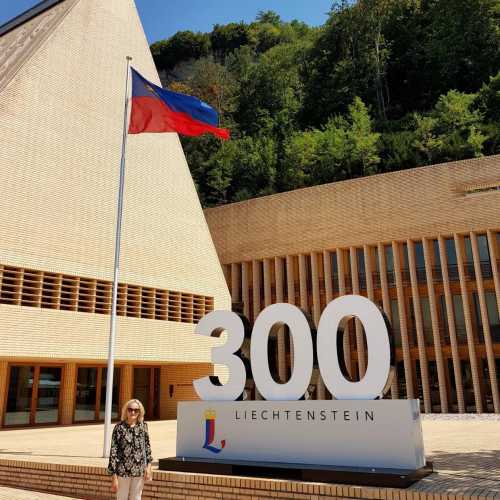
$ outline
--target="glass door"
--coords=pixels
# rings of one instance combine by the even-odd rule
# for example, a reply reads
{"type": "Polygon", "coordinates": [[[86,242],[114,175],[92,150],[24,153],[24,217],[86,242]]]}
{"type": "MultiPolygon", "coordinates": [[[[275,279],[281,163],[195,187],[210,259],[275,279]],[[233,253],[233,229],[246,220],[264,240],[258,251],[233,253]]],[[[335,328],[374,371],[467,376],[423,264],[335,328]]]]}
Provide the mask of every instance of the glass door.
{"type": "Polygon", "coordinates": [[[148,367],[134,367],[134,380],[133,397],[141,401],[144,406],[146,414],[147,420],[159,419],[159,392],[160,368],[148,367]]]}
{"type": "MultiPolygon", "coordinates": [[[[92,367],[78,366],[74,418],[74,422],[90,422],[104,420],[105,406],[107,375],[107,368],[101,367],[92,367]]],[[[119,416],[119,407],[120,368],[115,367],[113,378],[113,392],[112,419],[117,419],[119,416]]]]}
{"type": "Polygon", "coordinates": [[[30,425],[30,419],[33,393],[34,371],[34,366],[11,366],[8,389],[7,404],[4,420],[4,425],[9,426],[30,425]]]}
{"type": "Polygon", "coordinates": [[[62,368],[58,367],[39,367],[38,372],[36,391],[37,394],[34,419],[36,424],[41,424],[58,423],[59,402],[60,392],[61,376],[62,368]]]}
{"type": "Polygon", "coordinates": [[[92,421],[97,420],[97,402],[98,378],[98,368],[92,367],[79,367],[77,374],[76,400],[75,405],[74,421],[79,422],[92,421]]]}
{"type": "Polygon", "coordinates": [[[4,419],[4,426],[22,426],[40,424],[54,424],[59,422],[59,401],[62,367],[50,367],[35,365],[10,365],[9,370],[9,380],[6,412],[4,419]]]}

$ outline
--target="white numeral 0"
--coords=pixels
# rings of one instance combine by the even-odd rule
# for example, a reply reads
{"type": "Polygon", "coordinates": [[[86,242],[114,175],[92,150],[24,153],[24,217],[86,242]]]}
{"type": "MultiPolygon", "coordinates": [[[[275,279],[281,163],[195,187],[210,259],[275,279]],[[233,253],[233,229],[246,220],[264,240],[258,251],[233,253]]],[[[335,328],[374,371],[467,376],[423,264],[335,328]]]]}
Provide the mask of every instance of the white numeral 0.
{"type": "Polygon", "coordinates": [[[256,386],[263,397],[268,400],[299,400],[305,392],[310,382],[313,364],[313,348],[309,325],[305,316],[297,307],[284,303],[267,306],[258,316],[252,331],[250,357],[253,377],[256,386]],[[293,371],[289,381],[283,384],[275,382],[269,370],[268,355],[268,339],[271,329],[274,325],[278,326],[286,322],[293,340],[294,354],[293,371]]]}
{"type": "Polygon", "coordinates": [[[382,395],[390,372],[390,343],[384,319],[376,305],[365,297],[353,295],[346,295],[338,298],[329,303],[322,313],[318,327],[317,340],[317,354],[320,371],[326,386],[336,399],[373,399],[382,395]],[[338,328],[342,320],[353,316],[357,317],[363,325],[367,342],[368,361],[366,373],[360,381],[354,382],[347,380],[343,375],[340,368],[337,349],[337,340],[338,328]]]}

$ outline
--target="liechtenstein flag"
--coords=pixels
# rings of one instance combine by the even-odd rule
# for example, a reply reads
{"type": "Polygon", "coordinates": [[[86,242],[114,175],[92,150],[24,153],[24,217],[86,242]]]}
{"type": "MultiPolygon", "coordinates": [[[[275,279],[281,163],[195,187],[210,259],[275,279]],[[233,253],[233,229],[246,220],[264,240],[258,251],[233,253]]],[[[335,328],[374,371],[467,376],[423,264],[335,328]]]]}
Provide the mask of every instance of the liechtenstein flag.
{"type": "Polygon", "coordinates": [[[229,139],[229,130],[218,128],[218,113],[206,103],[195,97],[164,89],[148,81],[132,67],[132,105],[129,129],[129,134],[150,133],[173,132],[188,136],[197,136],[206,133],[210,133],[223,139],[229,139]]]}

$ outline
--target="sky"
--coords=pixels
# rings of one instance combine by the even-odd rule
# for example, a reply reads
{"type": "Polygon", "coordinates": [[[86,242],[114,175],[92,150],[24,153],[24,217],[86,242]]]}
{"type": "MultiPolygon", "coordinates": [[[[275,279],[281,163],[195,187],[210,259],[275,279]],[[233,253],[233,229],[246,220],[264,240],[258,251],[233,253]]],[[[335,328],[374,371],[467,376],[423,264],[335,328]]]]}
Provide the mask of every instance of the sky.
{"type": "MultiPolygon", "coordinates": [[[[260,10],[274,10],[286,21],[297,19],[313,26],[321,25],[325,22],[333,0],[187,0],[135,0],[137,5],[146,34],[150,43],[162,39],[169,37],[178,31],[186,30],[207,32],[211,31],[214,24],[223,24],[242,21],[248,22],[253,21],[260,10]]],[[[0,0],[0,25],[38,3],[38,0],[0,0]]]]}

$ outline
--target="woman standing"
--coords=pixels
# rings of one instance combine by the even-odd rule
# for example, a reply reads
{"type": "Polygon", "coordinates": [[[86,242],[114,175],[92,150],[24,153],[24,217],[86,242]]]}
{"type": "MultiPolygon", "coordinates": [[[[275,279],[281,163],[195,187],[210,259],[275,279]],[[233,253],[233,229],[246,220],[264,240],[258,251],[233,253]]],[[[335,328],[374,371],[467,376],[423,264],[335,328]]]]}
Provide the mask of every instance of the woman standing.
{"type": "Polygon", "coordinates": [[[117,500],[141,500],[144,480],[150,481],[152,477],[151,469],[152,457],[147,425],[144,421],[145,410],[141,402],[136,399],[132,399],[123,406],[121,416],[121,421],[114,427],[108,467],[108,471],[112,476],[112,484],[111,489],[113,493],[117,493],[117,500]]]}

